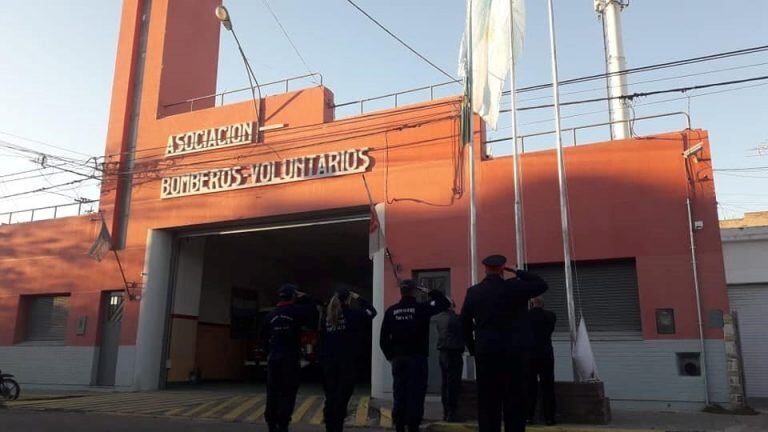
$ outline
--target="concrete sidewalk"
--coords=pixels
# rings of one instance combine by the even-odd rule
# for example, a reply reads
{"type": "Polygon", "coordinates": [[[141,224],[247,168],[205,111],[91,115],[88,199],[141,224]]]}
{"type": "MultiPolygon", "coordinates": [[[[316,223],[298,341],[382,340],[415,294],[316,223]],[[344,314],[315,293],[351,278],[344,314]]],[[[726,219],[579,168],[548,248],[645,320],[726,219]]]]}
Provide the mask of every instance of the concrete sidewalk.
{"type": "MultiPolygon", "coordinates": [[[[552,427],[548,427],[541,425],[528,426],[526,430],[530,432],[589,432],[658,431],[681,432],[768,432],[768,409],[759,406],[757,415],[745,415],[715,414],[696,411],[650,411],[612,410],[612,420],[609,425],[558,424],[552,427]]],[[[470,432],[478,430],[476,423],[471,422],[459,424],[444,423],[439,421],[442,417],[442,408],[439,402],[431,400],[425,404],[425,422],[432,423],[426,428],[430,432],[470,432]]],[[[376,403],[382,401],[372,401],[372,405],[390,407],[391,403],[376,403]]]]}

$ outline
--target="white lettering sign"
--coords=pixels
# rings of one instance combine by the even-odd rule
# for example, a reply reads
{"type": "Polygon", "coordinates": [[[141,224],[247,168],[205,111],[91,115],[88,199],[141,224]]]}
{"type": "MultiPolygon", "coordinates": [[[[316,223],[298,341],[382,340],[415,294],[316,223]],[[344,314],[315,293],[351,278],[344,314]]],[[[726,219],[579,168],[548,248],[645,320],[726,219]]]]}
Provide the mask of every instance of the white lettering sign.
{"type": "Polygon", "coordinates": [[[225,126],[188,132],[169,136],[167,141],[165,157],[174,156],[219,148],[252,143],[254,136],[254,123],[250,122],[245,122],[225,126]]]}
{"type": "Polygon", "coordinates": [[[250,165],[215,169],[161,178],[161,199],[171,198],[262,186],[359,173],[367,171],[371,164],[371,159],[368,154],[369,148],[361,148],[283,159],[284,160],[262,162],[250,165]]]}

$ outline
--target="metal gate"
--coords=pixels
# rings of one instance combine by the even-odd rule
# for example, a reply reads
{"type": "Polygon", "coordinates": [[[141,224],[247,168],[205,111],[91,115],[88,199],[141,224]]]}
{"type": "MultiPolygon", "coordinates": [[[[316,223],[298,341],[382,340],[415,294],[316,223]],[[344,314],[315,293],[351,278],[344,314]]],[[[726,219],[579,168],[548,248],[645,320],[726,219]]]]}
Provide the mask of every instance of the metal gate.
{"type": "Polygon", "coordinates": [[[747,285],[732,285],[728,287],[729,298],[731,309],[738,314],[739,334],[741,345],[742,361],[744,368],[745,384],[747,397],[768,397],[768,285],[762,284],[749,284],[747,285]]]}

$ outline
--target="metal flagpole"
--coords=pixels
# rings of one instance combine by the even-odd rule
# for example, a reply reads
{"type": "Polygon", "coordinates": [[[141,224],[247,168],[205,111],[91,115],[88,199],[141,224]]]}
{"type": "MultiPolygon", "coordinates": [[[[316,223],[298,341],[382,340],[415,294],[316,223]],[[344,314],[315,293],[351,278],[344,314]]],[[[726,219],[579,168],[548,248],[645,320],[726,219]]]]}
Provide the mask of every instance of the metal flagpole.
{"type": "Polygon", "coordinates": [[[465,79],[465,89],[468,107],[468,117],[467,121],[468,129],[468,147],[469,195],[469,233],[470,265],[470,281],[473,285],[478,283],[477,254],[477,222],[475,188],[475,168],[474,135],[472,101],[472,71],[473,67],[472,48],[472,0],[468,0],[466,32],[467,37],[466,41],[467,57],[467,71],[465,79]]]}
{"type": "Polygon", "coordinates": [[[564,259],[565,284],[571,349],[571,353],[574,381],[578,381],[577,371],[573,359],[573,353],[576,340],[576,321],[573,291],[573,285],[571,265],[571,254],[568,209],[568,201],[566,185],[560,118],[559,86],[554,16],[553,0],[548,0],[548,9],[551,55],[551,66],[554,110],[555,114],[555,127],[557,150],[558,175],[560,198],[560,206],[564,259]]]}
{"type": "Polygon", "coordinates": [[[515,35],[514,22],[515,0],[510,0],[510,34],[512,49],[512,55],[510,63],[510,81],[511,85],[510,92],[511,131],[514,150],[513,164],[514,192],[514,204],[516,244],[517,269],[523,269],[525,265],[524,240],[524,236],[522,212],[521,180],[520,165],[519,159],[520,155],[520,150],[517,137],[516,96],[515,58],[514,47],[515,35]]]}

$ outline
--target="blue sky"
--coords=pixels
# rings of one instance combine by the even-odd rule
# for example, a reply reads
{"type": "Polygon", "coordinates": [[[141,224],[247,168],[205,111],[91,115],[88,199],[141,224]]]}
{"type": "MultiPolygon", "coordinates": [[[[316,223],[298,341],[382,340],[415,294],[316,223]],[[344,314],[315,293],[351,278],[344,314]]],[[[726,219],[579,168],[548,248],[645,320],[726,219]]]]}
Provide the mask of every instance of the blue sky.
{"type": "MultiPolygon", "coordinates": [[[[121,3],[117,0],[24,1],[4,10],[0,17],[0,140],[79,159],[103,154],[121,3]]],[[[388,37],[343,0],[268,0],[312,70],[320,72],[340,103],[440,82],[446,79],[388,37]]],[[[725,7],[726,3],[712,0],[635,0],[623,14],[625,48],[629,68],[638,66],[768,44],[768,3],[754,1],[747,7],[725,7]]],[[[768,156],[756,156],[751,149],[768,144],[768,131],[763,127],[768,117],[768,85],[709,95],[710,90],[660,96],[637,101],[636,112],[638,116],[690,110],[694,126],[710,130],[716,169],[768,165],[768,156]]],[[[464,0],[357,0],[358,4],[444,69],[455,74],[459,42],[464,25],[464,0]]],[[[260,0],[228,0],[228,5],[241,41],[260,81],[270,81],[307,72],[260,0]]],[[[601,27],[589,0],[555,0],[560,72],[562,80],[604,71],[601,27]]],[[[645,91],[768,75],[768,52],[718,61],[630,76],[631,91],[645,91]]],[[[745,211],[768,209],[768,170],[750,173],[717,173],[716,182],[722,217],[734,217],[745,211]]],[[[528,26],[525,49],[519,62],[518,83],[519,87],[548,82],[550,74],[545,0],[527,0],[528,26]]],[[[77,196],[96,198],[98,194],[94,181],[78,189],[61,188],[58,195],[45,193],[0,199],[0,212],[70,202],[77,196]]],[[[219,90],[235,89],[248,84],[231,36],[223,32],[221,43],[219,90]]],[[[0,197],[77,179],[66,173],[9,182],[15,177],[0,177],[0,197]]],[[[605,102],[564,108],[564,127],[606,121],[605,102]]],[[[553,126],[549,109],[520,114],[521,134],[550,130],[553,126]]],[[[605,96],[604,82],[595,81],[562,88],[563,101],[605,96]]],[[[0,175],[38,167],[34,163],[14,152],[0,148],[0,175]]],[[[681,119],[638,123],[636,130],[641,134],[682,129],[681,119]]],[[[549,103],[549,91],[520,95],[520,106],[549,103]]],[[[606,139],[606,127],[579,138],[583,142],[606,139]]],[[[533,143],[532,148],[552,147],[552,136],[533,143]]],[[[508,123],[505,119],[494,136],[508,136],[508,123]]],[[[448,86],[444,94],[458,92],[460,88],[448,86]]],[[[504,145],[494,151],[505,152],[504,145]]]]}

